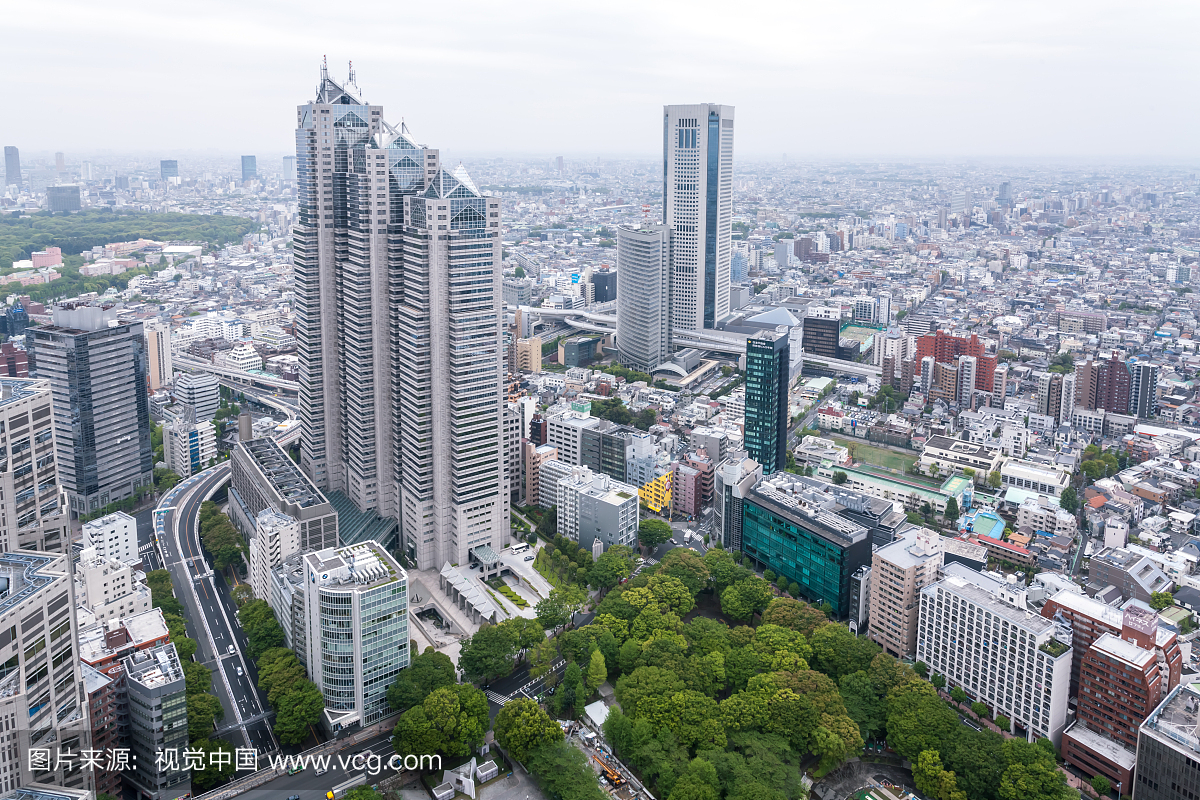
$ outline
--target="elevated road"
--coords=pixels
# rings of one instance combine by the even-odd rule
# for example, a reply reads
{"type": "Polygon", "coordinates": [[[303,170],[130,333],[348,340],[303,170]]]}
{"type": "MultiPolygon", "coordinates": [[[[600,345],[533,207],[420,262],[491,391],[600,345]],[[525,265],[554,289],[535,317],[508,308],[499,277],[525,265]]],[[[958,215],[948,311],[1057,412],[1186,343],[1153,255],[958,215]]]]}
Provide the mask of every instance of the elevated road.
{"type": "Polygon", "coordinates": [[[298,393],[299,387],[299,382],[285,380],[277,376],[264,373],[254,373],[234,368],[224,367],[208,362],[183,356],[175,356],[172,363],[178,369],[191,372],[205,372],[240,383],[247,386],[255,386],[275,389],[294,393],[298,393]]]}

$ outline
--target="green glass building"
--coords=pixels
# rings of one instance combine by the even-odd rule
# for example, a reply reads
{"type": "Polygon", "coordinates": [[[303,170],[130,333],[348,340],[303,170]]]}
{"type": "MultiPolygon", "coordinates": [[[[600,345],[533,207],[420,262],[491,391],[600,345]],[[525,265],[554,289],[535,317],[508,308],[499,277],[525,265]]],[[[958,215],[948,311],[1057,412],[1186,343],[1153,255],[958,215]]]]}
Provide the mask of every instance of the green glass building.
{"type": "Polygon", "coordinates": [[[763,480],[742,503],[742,551],[763,566],[799,585],[801,594],[813,604],[830,603],[838,619],[846,618],[851,608],[852,577],[861,567],[870,565],[872,556],[870,531],[866,528],[839,515],[806,497],[802,485],[784,478],[775,481],[763,480]]]}
{"type": "Polygon", "coordinates": [[[784,331],[762,331],[753,335],[746,343],[745,419],[744,442],[750,457],[762,465],[764,476],[785,469],[788,421],[789,355],[788,334],[784,331]]]}

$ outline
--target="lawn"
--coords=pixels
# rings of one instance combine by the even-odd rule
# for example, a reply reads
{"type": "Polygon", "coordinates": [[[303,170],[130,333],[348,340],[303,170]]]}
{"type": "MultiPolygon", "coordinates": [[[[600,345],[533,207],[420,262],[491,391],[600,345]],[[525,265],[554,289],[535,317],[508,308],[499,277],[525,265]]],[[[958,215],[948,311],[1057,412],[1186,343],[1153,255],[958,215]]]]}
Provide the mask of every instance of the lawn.
{"type": "Polygon", "coordinates": [[[911,456],[899,453],[883,447],[879,447],[868,443],[864,440],[852,440],[836,437],[829,437],[839,445],[849,447],[853,444],[853,456],[855,460],[902,473],[906,472],[919,458],[915,455],[911,456]]]}

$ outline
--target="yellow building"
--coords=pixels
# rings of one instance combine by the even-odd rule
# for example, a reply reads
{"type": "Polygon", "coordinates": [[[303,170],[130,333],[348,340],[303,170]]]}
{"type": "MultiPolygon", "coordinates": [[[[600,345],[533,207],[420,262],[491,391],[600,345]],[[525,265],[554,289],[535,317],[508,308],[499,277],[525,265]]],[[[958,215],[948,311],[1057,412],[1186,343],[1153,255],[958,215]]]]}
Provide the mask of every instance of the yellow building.
{"type": "Polygon", "coordinates": [[[668,472],[642,486],[639,490],[640,501],[656,513],[660,513],[665,508],[671,508],[673,472],[668,472]]]}
{"type": "Polygon", "coordinates": [[[516,369],[522,372],[537,374],[541,372],[542,362],[542,340],[539,336],[516,340],[516,369]]]}

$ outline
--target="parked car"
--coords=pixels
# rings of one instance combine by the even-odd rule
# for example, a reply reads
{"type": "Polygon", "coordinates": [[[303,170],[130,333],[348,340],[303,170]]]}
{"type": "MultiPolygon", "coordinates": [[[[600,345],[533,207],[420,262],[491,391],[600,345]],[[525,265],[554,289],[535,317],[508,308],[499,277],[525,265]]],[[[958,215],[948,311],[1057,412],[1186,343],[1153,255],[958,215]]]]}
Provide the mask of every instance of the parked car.
{"type": "Polygon", "coordinates": [[[535,561],[535,556],[531,555],[529,555],[524,558],[525,563],[526,562],[535,561]]]}

